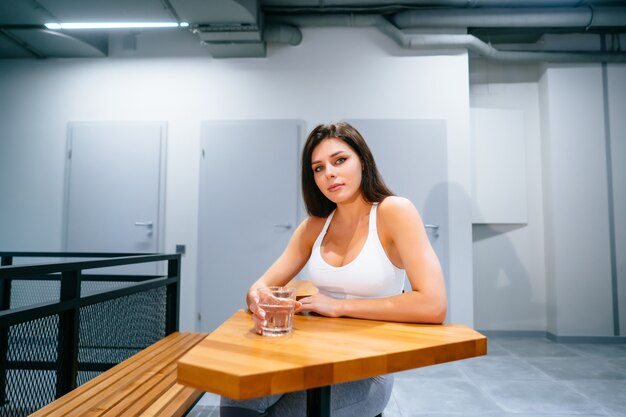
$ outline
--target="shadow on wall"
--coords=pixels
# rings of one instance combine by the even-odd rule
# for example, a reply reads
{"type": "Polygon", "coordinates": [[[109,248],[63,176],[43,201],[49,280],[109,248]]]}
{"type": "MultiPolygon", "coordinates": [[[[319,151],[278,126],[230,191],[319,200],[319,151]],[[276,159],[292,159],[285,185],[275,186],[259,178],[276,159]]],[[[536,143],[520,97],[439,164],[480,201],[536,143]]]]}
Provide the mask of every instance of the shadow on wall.
{"type": "MultiPolygon", "coordinates": [[[[525,259],[525,252],[530,250],[525,224],[474,224],[472,227],[473,291],[474,327],[483,330],[545,331],[546,309],[544,294],[533,288],[531,277],[528,271],[529,259],[525,259]]],[[[439,237],[435,239],[429,230],[429,236],[442,265],[444,271],[448,300],[451,301],[451,288],[449,278],[449,224],[448,213],[466,207],[471,210],[471,198],[463,187],[453,182],[442,182],[433,187],[429,193],[421,212],[424,222],[439,225],[439,237]]],[[[455,307],[449,304],[449,311],[455,307]]]]}
{"type": "MultiPolygon", "coordinates": [[[[423,207],[418,207],[423,220],[425,224],[427,233],[432,246],[439,259],[442,268],[449,306],[451,288],[449,274],[449,196],[448,192],[450,185],[448,182],[440,182],[431,189],[427,196],[423,207]],[[428,227],[435,226],[436,228],[428,227]]],[[[450,312],[450,307],[448,310],[448,317],[450,312]]],[[[448,321],[449,317],[445,319],[448,321]]]]}
{"type": "Polygon", "coordinates": [[[475,327],[485,330],[504,330],[525,331],[545,330],[545,324],[546,308],[545,303],[538,300],[533,290],[526,263],[520,257],[513,240],[520,244],[527,235],[523,232],[527,225],[523,224],[474,224],[472,229],[473,240],[474,303],[475,327]]]}

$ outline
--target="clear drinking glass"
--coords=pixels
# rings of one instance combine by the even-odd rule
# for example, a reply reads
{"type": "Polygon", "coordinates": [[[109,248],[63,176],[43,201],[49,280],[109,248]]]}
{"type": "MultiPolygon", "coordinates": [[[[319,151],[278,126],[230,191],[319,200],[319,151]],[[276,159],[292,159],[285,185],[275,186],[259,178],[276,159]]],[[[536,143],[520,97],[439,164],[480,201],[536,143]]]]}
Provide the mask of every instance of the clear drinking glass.
{"type": "Polygon", "coordinates": [[[292,287],[266,287],[257,289],[259,296],[259,301],[258,306],[265,311],[265,317],[266,325],[262,327],[262,335],[267,336],[281,336],[290,334],[292,332],[294,311],[296,298],[296,289],[292,287]]]}

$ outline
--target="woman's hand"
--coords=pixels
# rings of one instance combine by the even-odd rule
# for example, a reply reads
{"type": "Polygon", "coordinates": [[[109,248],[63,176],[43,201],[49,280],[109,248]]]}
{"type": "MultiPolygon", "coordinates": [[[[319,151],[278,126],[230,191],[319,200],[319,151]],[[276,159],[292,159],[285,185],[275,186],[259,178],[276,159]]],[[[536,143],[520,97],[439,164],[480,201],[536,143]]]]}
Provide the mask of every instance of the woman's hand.
{"type": "Polygon", "coordinates": [[[265,311],[259,307],[259,303],[260,297],[257,291],[255,290],[249,292],[248,298],[250,302],[249,305],[249,309],[252,314],[254,325],[254,331],[258,334],[262,334],[262,327],[266,324],[265,319],[265,311]]]}
{"type": "MultiPolygon", "coordinates": [[[[266,311],[258,304],[263,304],[261,301],[261,296],[258,291],[254,290],[249,293],[248,299],[249,301],[249,309],[252,314],[254,325],[254,331],[258,334],[262,334],[262,328],[267,325],[266,318],[266,311]]],[[[276,301],[278,300],[278,304],[285,305],[289,305],[293,304],[296,312],[301,308],[302,304],[298,301],[292,299],[274,299],[273,304],[277,304],[276,301]]]]}
{"type": "Polygon", "coordinates": [[[296,313],[310,311],[328,317],[338,317],[342,316],[341,309],[342,300],[333,298],[319,293],[299,300],[301,304],[300,306],[296,305],[296,313]]]}

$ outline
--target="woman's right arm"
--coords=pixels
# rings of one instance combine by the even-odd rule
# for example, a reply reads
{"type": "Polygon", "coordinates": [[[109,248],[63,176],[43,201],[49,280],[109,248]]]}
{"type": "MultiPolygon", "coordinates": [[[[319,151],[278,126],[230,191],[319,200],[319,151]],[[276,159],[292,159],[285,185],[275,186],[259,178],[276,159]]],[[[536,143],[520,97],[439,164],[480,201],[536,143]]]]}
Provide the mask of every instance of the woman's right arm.
{"type": "Polygon", "coordinates": [[[255,313],[258,300],[256,292],[256,288],[271,286],[284,286],[301,270],[309,259],[314,242],[324,226],[325,219],[316,217],[308,217],[296,229],[283,253],[257,281],[249,288],[246,299],[248,306],[253,313],[255,313]]]}

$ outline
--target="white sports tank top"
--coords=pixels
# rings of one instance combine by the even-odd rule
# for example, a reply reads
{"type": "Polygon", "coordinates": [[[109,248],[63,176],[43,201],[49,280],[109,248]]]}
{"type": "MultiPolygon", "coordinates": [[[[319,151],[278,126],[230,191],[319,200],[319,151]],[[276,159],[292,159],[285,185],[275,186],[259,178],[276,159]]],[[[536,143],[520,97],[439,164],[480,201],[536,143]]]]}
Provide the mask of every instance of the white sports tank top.
{"type": "Polygon", "coordinates": [[[351,298],[380,298],[395,295],[402,292],[404,284],[404,270],[393,265],[386,255],[377,233],[376,216],[378,203],[374,203],[370,211],[368,236],[361,251],[354,260],[347,264],[339,267],[332,266],[322,258],[321,249],[321,244],[334,215],[334,210],[329,216],[320,234],[315,241],[308,263],[308,279],[319,289],[320,293],[336,298],[346,299],[351,298]]]}

